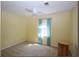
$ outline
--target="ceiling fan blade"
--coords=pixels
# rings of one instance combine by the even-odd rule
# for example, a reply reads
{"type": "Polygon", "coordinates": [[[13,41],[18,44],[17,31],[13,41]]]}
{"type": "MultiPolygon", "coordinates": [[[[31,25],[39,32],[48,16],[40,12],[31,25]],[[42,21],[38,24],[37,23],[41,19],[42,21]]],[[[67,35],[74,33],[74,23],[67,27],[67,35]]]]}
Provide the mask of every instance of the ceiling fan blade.
{"type": "Polygon", "coordinates": [[[29,12],[33,12],[33,11],[27,8],[25,10],[29,12]]]}
{"type": "Polygon", "coordinates": [[[38,15],[45,14],[43,12],[39,11],[38,11],[35,9],[31,10],[27,8],[25,10],[29,12],[34,16],[34,15],[38,15]]]}

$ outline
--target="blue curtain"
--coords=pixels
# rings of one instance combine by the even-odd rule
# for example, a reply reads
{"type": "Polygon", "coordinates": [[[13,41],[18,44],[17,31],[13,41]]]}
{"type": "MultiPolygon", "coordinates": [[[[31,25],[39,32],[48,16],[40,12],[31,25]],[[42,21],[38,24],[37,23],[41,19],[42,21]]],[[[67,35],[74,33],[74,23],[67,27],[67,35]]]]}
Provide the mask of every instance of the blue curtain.
{"type": "Polygon", "coordinates": [[[47,28],[48,34],[47,41],[47,45],[50,46],[51,44],[51,18],[48,18],[47,21],[47,28]]]}
{"type": "Polygon", "coordinates": [[[39,19],[38,30],[38,43],[41,44],[42,44],[41,32],[42,30],[41,29],[42,23],[42,19],[39,19]]]}

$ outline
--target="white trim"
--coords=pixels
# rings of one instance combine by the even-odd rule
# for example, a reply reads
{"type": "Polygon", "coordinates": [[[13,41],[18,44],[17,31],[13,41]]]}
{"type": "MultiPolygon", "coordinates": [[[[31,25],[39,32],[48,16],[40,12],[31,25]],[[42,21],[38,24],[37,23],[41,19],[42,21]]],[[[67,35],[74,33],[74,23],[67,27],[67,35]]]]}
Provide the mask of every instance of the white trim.
{"type": "Polygon", "coordinates": [[[27,40],[24,40],[24,41],[11,45],[8,46],[4,48],[1,48],[0,51],[8,48],[14,46],[23,42],[27,40]]]}

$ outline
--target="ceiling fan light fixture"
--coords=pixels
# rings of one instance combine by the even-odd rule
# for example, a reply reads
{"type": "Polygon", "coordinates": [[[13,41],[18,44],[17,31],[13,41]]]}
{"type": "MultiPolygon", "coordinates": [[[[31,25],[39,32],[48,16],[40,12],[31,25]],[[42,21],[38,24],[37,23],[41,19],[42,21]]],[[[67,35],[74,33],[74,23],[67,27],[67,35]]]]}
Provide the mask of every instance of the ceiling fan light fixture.
{"type": "Polygon", "coordinates": [[[45,2],[44,5],[46,5],[46,6],[50,4],[47,2],[45,2]]]}
{"type": "Polygon", "coordinates": [[[37,13],[36,9],[33,9],[33,13],[36,14],[37,13]]]}

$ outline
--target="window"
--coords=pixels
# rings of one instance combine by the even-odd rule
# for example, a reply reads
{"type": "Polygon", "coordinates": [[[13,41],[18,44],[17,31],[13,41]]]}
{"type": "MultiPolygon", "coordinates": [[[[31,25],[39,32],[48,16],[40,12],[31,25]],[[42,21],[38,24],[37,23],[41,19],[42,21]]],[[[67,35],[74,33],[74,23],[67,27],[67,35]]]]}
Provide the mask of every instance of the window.
{"type": "Polygon", "coordinates": [[[45,37],[49,36],[46,34],[48,34],[47,31],[47,20],[42,20],[42,22],[41,26],[38,27],[41,29],[41,33],[40,34],[42,38],[45,37]]]}
{"type": "Polygon", "coordinates": [[[47,45],[50,46],[51,44],[51,40],[50,42],[51,36],[51,18],[46,18],[48,19],[43,20],[45,19],[39,19],[38,32],[38,41],[41,45],[43,43],[43,39],[46,39],[47,45]]]}
{"type": "Polygon", "coordinates": [[[42,22],[42,31],[41,35],[44,37],[47,37],[47,22],[48,21],[44,20],[42,22]]]}

